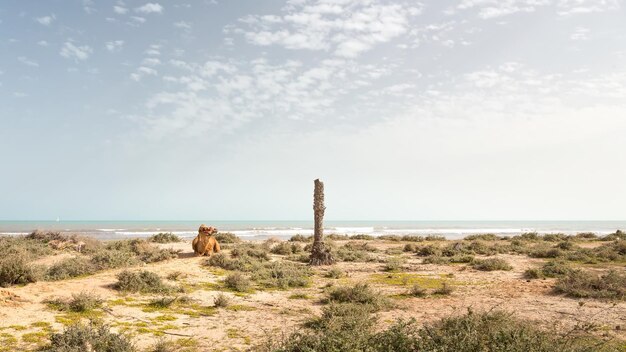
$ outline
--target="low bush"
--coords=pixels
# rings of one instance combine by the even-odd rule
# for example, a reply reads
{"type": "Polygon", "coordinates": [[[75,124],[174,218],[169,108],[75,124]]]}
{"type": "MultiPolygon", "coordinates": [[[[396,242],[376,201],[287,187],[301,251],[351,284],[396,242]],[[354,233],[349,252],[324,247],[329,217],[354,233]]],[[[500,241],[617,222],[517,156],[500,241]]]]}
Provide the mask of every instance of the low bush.
{"type": "Polygon", "coordinates": [[[182,241],[180,237],[170,232],[166,233],[159,233],[151,236],[149,239],[150,242],[161,243],[171,243],[180,242],[182,241]]]}
{"type": "Polygon", "coordinates": [[[155,273],[147,271],[132,272],[127,270],[125,270],[116,275],[118,281],[113,287],[117,290],[127,292],[156,293],[168,293],[174,291],[174,287],[164,284],[159,276],[155,273]]]}
{"type": "Polygon", "coordinates": [[[325,275],[325,277],[329,278],[338,279],[344,276],[345,275],[343,271],[340,268],[336,267],[332,267],[325,275]]]}
{"type": "Polygon", "coordinates": [[[258,270],[252,271],[252,279],[260,285],[267,288],[278,288],[282,289],[298,287],[305,287],[309,285],[309,279],[313,274],[312,270],[307,266],[299,264],[287,262],[269,262],[271,263],[266,263],[258,270]]]}
{"type": "Polygon", "coordinates": [[[432,245],[428,245],[426,246],[421,247],[416,251],[416,255],[425,257],[430,256],[440,256],[442,255],[442,251],[438,246],[432,245]]]}
{"type": "Polygon", "coordinates": [[[387,260],[384,266],[384,271],[392,272],[396,272],[404,270],[403,269],[404,265],[407,261],[402,258],[398,257],[392,257],[388,259],[387,260]]]}
{"type": "Polygon", "coordinates": [[[433,291],[433,294],[438,295],[449,295],[453,293],[454,289],[452,285],[448,285],[450,284],[444,282],[441,287],[438,288],[433,291]]]}
{"type": "Polygon", "coordinates": [[[263,263],[259,258],[251,257],[247,255],[243,255],[235,258],[230,258],[222,253],[218,253],[211,256],[202,262],[202,265],[219,267],[227,270],[231,270],[249,272],[260,269],[263,263]]]}
{"type": "Polygon", "coordinates": [[[626,300],[626,274],[615,271],[610,271],[605,274],[596,274],[581,270],[570,270],[558,279],[555,288],[556,292],[565,294],[570,297],[585,298],[611,299],[618,300],[626,300]]]}
{"type": "Polygon", "coordinates": [[[309,242],[313,241],[313,236],[305,236],[300,234],[296,234],[289,239],[289,241],[294,242],[309,242]]]}
{"type": "Polygon", "coordinates": [[[409,289],[408,294],[408,295],[416,297],[425,297],[427,294],[427,290],[419,285],[420,284],[415,284],[409,289]]]}
{"type": "Polygon", "coordinates": [[[470,235],[465,237],[464,240],[471,241],[477,240],[490,241],[495,241],[500,240],[503,238],[494,234],[476,234],[474,235],[470,235]]]}
{"type": "Polygon", "coordinates": [[[259,260],[266,261],[270,259],[269,253],[269,249],[265,246],[257,244],[246,243],[233,248],[231,251],[231,256],[235,258],[242,257],[248,257],[255,258],[259,260]]]}
{"type": "Polygon", "coordinates": [[[502,259],[498,258],[491,258],[487,259],[476,259],[471,263],[472,267],[478,270],[485,271],[495,271],[500,270],[507,271],[512,270],[512,266],[506,261],[502,259]]]}
{"type": "Polygon", "coordinates": [[[93,274],[97,269],[95,265],[86,257],[71,257],[73,258],[68,258],[56,263],[49,267],[45,275],[46,280],[52,281],[63,280],[93,274]]]}
{"type": "Polygon", "coordinates": [[[0,258],[5,258],[13,256],[18,256],[27,261],[36,259],[52,253],[52,249],[44,242],[28,238],[25,236],[0,236],[0,258]]]}
{"type": "Polygon", "coordinates": [[[303,249],[301,245],[297,243],[281,242],[271,248],[270,252],[274,254],[285,255],[287,255],[299,253],[303,251],[303,249]]]}
{"type": "Polygon", "coordinates": [[[510,352],[607,352],[620,350],[619,344],[587,335],[582,336],[575,334],[562,335],[555,332],[539,330],[533,322],[519,320],[504,312],[492,311],[481,313],[474,313],[470,311],[466,315],[453,316],[422,326],[414,320],[397,320],[387,329],[377,332],[375,328],[377,320],[359,305],[334,305],[325,307],[322,316],[306,324],[307,330],[300,330],[281,340],[268,341],[264,351],[287,352],[323,351],[408,352],[472,352],[477,351],[510,352]]]}
{"type": "Polygon", "coordinates": [[[345,243],[342,247],[342,248],[353,251],[378,252],[377,248],[373,246],[366,242],[356,242],[352,241],[345,243]]]}
{"type": "Polygon", "coordinates": [[[241,242],[241,239],[234,234],[233,233],[225,232],[222,232],[218,233],[214,236],[219,243],[237,243],[241,242]]]}
{"type": "Polygon", "coordinates": [[[16,255],[9,256],[0,258],[0,287],[7,287],[13,285],[18,285],[36,282],[41,278],[41,270],[40,268],[29,263],[23,257],[16,255]]]}
{"type": "Polygon", "coordinates": [[[229,306],[231,302],[231,298],[223,293],[219,293],[214,299],[214,306],[220,308],[225,308],[229,306]]]}
{"type": "Polygon", "coordinates": [[[92,323],[88,325],[77,324],[66,327],[64,331],[60,333],[51,333],[50,338],[50,344],[39,351],[50,352],[77,352],[82,351],[105,352],[134,352],[136,350],[129,337],[111,332],[107,326],[92,323]]]}
{"type": "Polygon", "coordinates": [[[239,272],[229,274],[224,280],[224,283],[227,288],[234,290],[238,292],[246,292],[250,290],[252,285],[250,279],[245,275],[239,272]]]}
{"type": "Polygon", "coordinates": [[[439,255],[432,255],[423,259],[422,263],[427,264],[443,265],[448,264],[450,263],[450,259],[439,255]]]}
{"type": "Polygon", "coordinates": [[[420,246],[414,243],[408,243],[403,247],[403,251],[406,252],[416,252],[419,250],[420,246]]]}
{"type": "Polygon", "coordinates": [[[92,293],[86,292],[83,291],[77,294],[72,294],[71,299],[67,300],[61,299],[57,299],[46,301],[50,306],[58,310],[63,311],[69,311],[73,312],[82,313],[90,311],[102,307],[103,301],[100,297],[92,293]]]}
{"type": "Polygon", "coordinates": [[[325,300],[327,303],[352,303],[368,305],[371,307],[372,311],[384,308],[390,305],[389,300],[379,292],[376,292],[371,289],[368,284],[358,283],[353,286],[345,286],[331,287],[325,300]]]}
{"type": "Polygon", "coordinates": [[[334,257],[341,261],[350,262],[365,262],[374,261],[375,259],[369,252],[361,250],[356,250],[345,246],[341,247],[332,253],[334,257]]]}
{"type": "Polygon", "coordinates": [[[137,265],[141,262],[137,258],[132,252],[114,249],[102,249],[95,252],[91,257],[91,262],[97,270],[103,270],[110,269],[127,267],[137,265]]]}

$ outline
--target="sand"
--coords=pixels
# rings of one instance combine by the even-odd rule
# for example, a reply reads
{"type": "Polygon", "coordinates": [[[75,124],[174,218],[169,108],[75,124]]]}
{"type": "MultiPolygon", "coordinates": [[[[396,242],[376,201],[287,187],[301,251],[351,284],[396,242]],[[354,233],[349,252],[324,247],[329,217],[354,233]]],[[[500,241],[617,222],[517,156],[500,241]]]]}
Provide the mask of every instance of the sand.
{"type": "MultiPolygon", "coordinates": [[[[111,288],[118,270],[110,270],[83,278],[54,282],[39,282],[25,286],[0,289],[0,337],[0,345],[12,335],[20,347],[33,348],[45,341],[46,322],[52,330],[61,331],[72,317],[48,307],[44,300],[68,296],[83,291],[93,292],[105,300],[105,308],[100,316],[114,331],[130,333],[139,349],[146,349],[160,339],[172,340],[193,346],[198,350],[239,351],[247,350],[271,337],[292,332],[304,321],[321,310],[324,285],[329,283],[340,284],[368,282],[383,293],[392,296],[396,308],[378,313],[380,324],[384,325],[398,318],[415,318],[420,322],[428,322],[453,314],[462,314],[469,310],[503,309],[547,326],[557,324],[563,329],[570,329],[577,324],[591,322],[597,326],[596,333],[626,339],[626,302],[614,303],[588,299],[573,299],[551,293],[554,279],[526,280],[521,274],[528,268],[539,266],[544,260],[515,255],[497,255],[508,261],[514,268],[510,271],[483,272],[472,269],[465,264],[447,265],[421,264],[421,258],[409,253],[401,254],[407,261],[403,274],[389,274],[383,271],[383,263],[339,263],[335,265],[347,273],[347,277],[340,279],[325,278],[323,274],[328,268],[315,268],[316,273],[310,287],[284,291],[280,290],[259,291],[249,294],[224,293],[233,299],[230,308],[222,309],[211,308],[214,298],[222,291],[217,287],[224,275],[222,270],[210,270],[199,264],[205,259],[193,256],[190,242],[159,245],[182,250],[180,258],[133,268],[156,272],[164,278],[170,273],[181,272],[186,276],[170,284],[183,284],[190,292],[185,294],[196,300],[195,308],[188,310],[145,311],[145,303],[160,295],[121,294],[111,288]],[[452,280],[455,289],[451,296],[418,298],[402,296],[409,288],[400,280],[403,276],[422,279],[437,285],[443,280],[452,280]],[[306,295],[305,299],[289,298],[295,293],[306,295]]],[[[397,242],[367,241],[380,250],[404,246],[397,242]]],[[[38,261],[49,265],[73,254],[63,253],[38,261]]],[[[273,255],[271,260],[282,260],[283,256],[273,255]]],[[[388,257],[381,252],[377,252],[381,258],[388,257]]]]}

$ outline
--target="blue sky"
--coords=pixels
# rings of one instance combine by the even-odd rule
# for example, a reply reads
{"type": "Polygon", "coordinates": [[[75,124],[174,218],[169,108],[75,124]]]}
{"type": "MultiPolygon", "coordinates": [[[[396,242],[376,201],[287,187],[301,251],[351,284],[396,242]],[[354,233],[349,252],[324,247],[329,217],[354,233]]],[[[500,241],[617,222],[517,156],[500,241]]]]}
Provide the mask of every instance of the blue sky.
{"type": "Polygon", "coordinates": [[[127,1],[53,0],[47,1],[0,1],[0,219],[242,219],[309,219],[314,178],[326,181],[328,218],[373,220],[504,219],[625,219],[623,200],[626,195],[626,2],[622,0],[455,0],[419,1],[385,0],[279,0],[127,1]]]}

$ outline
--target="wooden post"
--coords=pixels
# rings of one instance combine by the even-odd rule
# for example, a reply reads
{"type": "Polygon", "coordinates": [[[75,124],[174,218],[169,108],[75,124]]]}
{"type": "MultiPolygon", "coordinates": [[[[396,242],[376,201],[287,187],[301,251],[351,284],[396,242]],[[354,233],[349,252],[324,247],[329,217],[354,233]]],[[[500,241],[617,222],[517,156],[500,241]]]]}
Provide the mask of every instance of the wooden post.
{"type": "Polygon", "coordinates": [[[318,178],[314,182],[314,202],[313,206],[314,212],[314,240],[311,251],[310,260],[310,265],[329,265],[335,263],[329,249],[325,247],[323,236],[323,218],[325,209],[324,202],[324,184],[318,178]]]}

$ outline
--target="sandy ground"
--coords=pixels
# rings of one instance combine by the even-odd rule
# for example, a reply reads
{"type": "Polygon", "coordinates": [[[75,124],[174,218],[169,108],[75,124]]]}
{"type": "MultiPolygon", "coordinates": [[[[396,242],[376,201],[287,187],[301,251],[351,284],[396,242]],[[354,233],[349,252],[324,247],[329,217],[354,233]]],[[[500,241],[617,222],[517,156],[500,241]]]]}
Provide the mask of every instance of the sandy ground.
{"type": "MultiPolygon", "coordinates": [[[[526,281],[522,276],[523,270],[540,265],[544,260],[512,255],[498,255],[514,266],[512,271],[481,272],[470,268],[465,264],[447,265],[421,264],[421,259],[412,254],[401,254],[408,261],[402,274],[391,274],[384,272],[382,263],[340,263],[336,265],[348,274],[346,278],[338,279],[325,278],[323,274],[329,268],[317,268],[311,287],[286,291],[260,291],[246,295],[224,292],[233,299],[229,309],[212,309],[214,297],[221,292],[218,285],[223,278],[224,272],[208,269],[199,265],[204,259],[193,256],[189,242],[161,245],[182,250],[180,258],[135,268],[153,271],[165,278],[169,273],[182,272],[187,277],[167,283],[184,285],[190,292],[185,294],[197,301],[193,308],[150,311],[145,304],[158,295],[121,294],[111,288],[118,270],[107,271],[83,278],[56,282],[40,282],[24,286],[0,289],[0,346],[14,338],[21,347],[30,348],[45,342],[44,333],[48,328],[58,331],[73,317],[51,309],[43,302],[47,299],[68,297],[73,293],[84,291],[93,292],[105,300],[105,309],[99,316],[115,330],[131,334],[139,348],[146,349],[160,339],[175,340],[181,344],[187,344],[203,351],[244,351],[273,335],[292,332],[301,322],[320,312],[324,286],[330,282],[337,284],[368,282],[383,293],[394,297],[395,309],[378,313],[382,325],[398,318],[415,318],[420,322],[428,322],[453,314],[474,310],[503,309],[548,326],[556,324],[567,330],[579,323],[594,323],[597,333],[626,339],[626,302],[615,303],[583,299],[572,299],[551,293],[554,279],[526,281]],[[439,285],[444,279],[453,284],[455,289],[451,296],[417,298],[408,298],[400,294],[407,292],[409,285],[403,285],[401,277],[406,277],[404,284],[414,279],[429,285],[439,285]],[[289,298],[296,292],[307,295],[304,299],[289,298]]],[[[403,243],[367,242],[382,250],[393,247],[402,247],[403,243]]],[[[73,254],[63,253],[58,255],[42,259],[40,263],[50,264],[73,254]]],[[[282,256],[273,256],[273,260],[280,260],[282,256]]]]}

